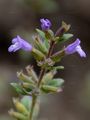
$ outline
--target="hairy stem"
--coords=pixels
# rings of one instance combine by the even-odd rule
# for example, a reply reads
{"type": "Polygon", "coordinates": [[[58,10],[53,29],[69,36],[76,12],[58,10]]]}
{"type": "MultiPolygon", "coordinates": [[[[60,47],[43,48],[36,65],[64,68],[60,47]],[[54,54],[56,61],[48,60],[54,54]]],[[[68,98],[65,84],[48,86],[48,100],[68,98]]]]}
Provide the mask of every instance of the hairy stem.
{"type": "Polygon", "coordinates": [[[38,87],[40,87],[41,81],[45,72],[45,69],[41,69],[39,79],[38,83],[38,87]]]}
{"type": "MultiPolygon", "coordinates": [[[[32,98],[32,102],[30,114],[29,120],[33,120],[33,114],[36,102],[37,102],[37,98],[38,96],[33,95],[32,98]]],[[[39,77],[39,82],[38,80],[37,87],[39,88],[41,84],[42,80],[43,77],[46,71],[46,69],[44,68],[42,69],[41,69],[39,77]]],[[[49,58],[51,55],[53,51],[55,43],[56,42],[52,41],[51,42],[48,54],[46,57],[49,58]]]]}
{"type": "Polygon", "coordinates": [[[47,57],[47,58],[50,57],[53,51],[55,45],[55,41],[51,41],[49,51],[47,57]]]}

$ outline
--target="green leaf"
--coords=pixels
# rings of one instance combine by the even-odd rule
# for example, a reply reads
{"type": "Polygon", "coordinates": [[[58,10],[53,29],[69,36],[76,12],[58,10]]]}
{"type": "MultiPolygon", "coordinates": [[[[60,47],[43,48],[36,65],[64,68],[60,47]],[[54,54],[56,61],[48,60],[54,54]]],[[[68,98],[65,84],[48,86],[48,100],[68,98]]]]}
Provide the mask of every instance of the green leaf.
{"type": "Polygon", "coordinates": [[[16,83],[11,83],[11,86],[13,86],[17,93],[24,95],[26,95],[26,93],[20,85],[16,83]]]}
{"type": "MultiPolygon", "coordinates": [[[[30,111],[32,102],[32,97],[30,96],[25,96],[21,99],[21,103],[26,107],[28,111],[30,111]]],[[[34,111],[35,111],[33,115],[33,117],[36,117],[38,115],[39,109],[39,99],[38,99],[35,106],[34,111]]]]}
{"type": "Polygon", "coordinates": [[[36,29],[37,33],[43,38],[45,39],[45,34],[42,30],[38,29],[36,29]]]}
{"type": "Polygon", "coordinates": [[[32,102],[32,97],[30,96],[25,96],[21,99],[21,103],[29,110],[32,102]]]}
{"type": "Polygon", "coordinates": [[[64,80],[60,78],[55,78],[57,79],[54,79],[50,81],[48,81],[48,85],[55,87],[61,87],[64,82],[64,80]]]}
{"type": "Polygon", "coordinates": [[[64,42],[68,40],[73,37],[73,34],[67,33],[65,34],[63,34],[63,36],[59,38],[59,42],[64,42]]]}
{"type": "Polygon", "coordinates": [[[36,29],[37,32],[44,41],[43,45],[44,43],[47,49],[49,48],[49,44],[48,40],[45,35],[45,34],[42,30],[36,29]]]}

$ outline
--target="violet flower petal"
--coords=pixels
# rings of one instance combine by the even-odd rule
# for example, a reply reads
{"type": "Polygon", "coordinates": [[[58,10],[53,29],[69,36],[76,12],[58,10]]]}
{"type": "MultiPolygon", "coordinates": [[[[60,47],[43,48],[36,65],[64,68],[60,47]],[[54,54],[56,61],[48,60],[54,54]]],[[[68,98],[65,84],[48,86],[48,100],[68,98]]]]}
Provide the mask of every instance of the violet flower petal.
{"type": "Polygon", "coordinates": [[[78,39],[76,39],[76,41],[69,45],[65,48],[65,52],[67,55],[72,54],[76,52],[82,57],[86,57],[86,54],[85,53],[82,49],[80,45],[81,41],[78,39]]]}
{"type": "Polygon", "coordinates": [[[76,47],[76,50],[78,54],[82,57],[86,57],[86,54],[82,49],[80,45],[76,47]]]}
{"type": "Polygon", "coordinates": [[[15,52],[20,49],[22,49],[26,51],[31,51],[32,49],[32,45],[27,42],[21,38],[19,37],[21,36],[17,36],[17,37],[12,39],[12,44],[8,49],[9,52],[15,52]]]}
{"type": "Polygon", "coordinates": [[[72,54],[76,52],[76,47],[80,44],[80,40],[78,39],[76,39],[76,41],[66,47],[65,50],[66,54],[72,54]]]}
{"type": "Polygon", "coordinates": [[[32,49],[32,45],[27,42],[21,38],[19,37],[21,36],[17,36],[18,43],[20,44],[22,49],[26,51],[31,51],[32,49]]]}

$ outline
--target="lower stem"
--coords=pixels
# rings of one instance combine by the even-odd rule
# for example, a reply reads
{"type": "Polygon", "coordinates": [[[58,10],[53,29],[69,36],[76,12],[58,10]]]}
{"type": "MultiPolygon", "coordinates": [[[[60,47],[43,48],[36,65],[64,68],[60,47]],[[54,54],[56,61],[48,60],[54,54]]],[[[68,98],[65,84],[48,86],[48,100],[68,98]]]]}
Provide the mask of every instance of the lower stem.
{"type": "Polygon", "coordinates": [[[33,95],[32,98],[31,111],[30,110],[29,120],[33,120],[33,116],[34,110],[36,104],[37,98],[37,96],[33,95]]]}

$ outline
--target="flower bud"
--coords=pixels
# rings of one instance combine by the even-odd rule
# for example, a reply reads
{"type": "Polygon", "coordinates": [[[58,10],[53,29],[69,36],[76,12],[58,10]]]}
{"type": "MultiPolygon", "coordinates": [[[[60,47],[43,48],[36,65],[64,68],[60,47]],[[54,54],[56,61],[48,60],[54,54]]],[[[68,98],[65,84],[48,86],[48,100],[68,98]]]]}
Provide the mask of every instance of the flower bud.
{"type": "Polygon", "coordinates": [[[24,105],[18,101],[18,99],[13,98],[13,102],[18,112],[25,114],[28,114],[28,112],[24,105]]]}
{"type": "Polygon", "coordinates": [[[45,56],[42,52],[37,49],[33,48],[32,51],[33,56],[34,56],[37,61],[42,60],[46,57],[45,56]]]}
{"type": "Polygon", "coordinates": [[[26,120],[26,118],[23,114],[16,112],[15,112],[12,108],[9,112],[10,115],[15,118],[21,120],[26,120]]]}
{"type": "Polygon", "coordinates": [[[24,74],[23,74],[22,70],[21,72],[17,72],[17,77],[24,82],[31,83],[33,84],[35,82],[31,79],[32,78],[28,76],[24,74]]]}
{"type": "Polygon", "coordinates": [[[42,31],[43,29],[45,31],[50,29],[51,25],[51,24],[50,20],[46,19],[42,18],[44,19],[40,19],[42,31]]]}
{"type": "Polygon", "coordinates": [[[51,71],[45,74],[42,79],[42,83],[45,84],[49,81],[53,79],[54,75],[56,74],[56,70],[52,70],[54,71],[51,71]]]}
{"type": "Polygon", "coordinates": [[[26,83],[22,83],[21,85],[26,91],[31,92],[35,87],[35,85],[33,84],[26,83]]]}
{"type": "Polygon", "coordinates": [[[48,50],[45,45],[43,41],[37,36],[36,35],[34,42],[35,47],[39,50],[45,54],[47,54],[48,50]]]}
{"type": "Polygon", "coordinates": [[[38,81],[38,77],[36,73],[33,68],[33,66],[27,66],[26,69],[28,74],[28,76],[29,74],[36,83],[38,81]]]}
{"type": "Polygon", "coordinates": [[[48,93],[49,93],[52,92],[50,93],[56,92],[60,92],[61,90],[61,88],[51,86],[47,85],[42,85],[41,89],[45,92],[48,93]]]}

